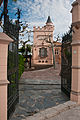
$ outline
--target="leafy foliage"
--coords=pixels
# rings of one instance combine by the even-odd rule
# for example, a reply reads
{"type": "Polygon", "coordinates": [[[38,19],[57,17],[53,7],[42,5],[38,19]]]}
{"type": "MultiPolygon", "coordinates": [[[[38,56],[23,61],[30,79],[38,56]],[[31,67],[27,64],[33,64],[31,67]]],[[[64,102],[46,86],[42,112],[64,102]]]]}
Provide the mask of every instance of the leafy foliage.
{"type": "Polygon", "coordinates": [[[71,26],[69,31],[63,35],[62,39],[62,43],[66,42],[70,41],[68,42],[72,42],[72,26],[71,26]]]}
{"type": "Polygon", "coordinates": [[[71,53],[72,49],[71,47],[72,37],[72,27],[70,27],[70,30],[65,34],[64,35],[62,38],[62,55],[64,59],[64,62],[68,64],[71,64],[72,58],[72,51],[71,53]]]}
{"type": "MultiPolygon", "coordinates": [[[[20,78],[20,77],[24,71],[24,57],[23,56],[19,54],[18,56],[19,58],[18,64],[19,68],[19,80],[20,78]]],[[[8,68],[9,70],[14,68],[15,66],[13,57],[13,55],[15,59],[15,53],[14,53],[10,51],[9,50],[9,54],[8,61],[9,61],[8,68]]],[[[14,81],[15,75],[15,73],[12,77],[13,82],[14,81]]]]}
{"type": "Polygon", "coordinates": [[[20,47],[18,51],[24,56],[24,54],[25,52],[27,56],[29,52],[30,54],[31,50],[31,45],[29,44],[27,44],[25,48],[25,46],[24,44],[21,48],[20,47]]]}
{"type": "Polygon", "coordinates": [[[21,53],[23,54],[21,55],[23,55],[25,51],[25,47],[23,45],[21,48],[20,47],[18,51],[21,53]]]}
{"type": "Polygon", "coordinates": [[[71,58],[71,52],[70,49],[69,51],[67,47],[64,51],[65,51],[65,55],[68,60],[71,58]]]}
{"type": "Polygon", "coordinates": [[[32,45],[28,44],[26,46],[28,52],[31,52],[31,46],[32,45]]]}
{"type": "Polygon", "coordinates": [[[21,55],[19,55],[19,80],[21,76],[24,71],[24,57],[21,55]]]}

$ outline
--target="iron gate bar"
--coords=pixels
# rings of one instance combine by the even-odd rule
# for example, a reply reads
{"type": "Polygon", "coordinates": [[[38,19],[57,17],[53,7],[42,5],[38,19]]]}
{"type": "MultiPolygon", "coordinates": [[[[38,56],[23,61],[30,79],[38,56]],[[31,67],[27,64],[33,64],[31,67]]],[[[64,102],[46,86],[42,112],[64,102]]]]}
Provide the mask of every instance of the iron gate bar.
{"type": "Polygon", "coordinates": [[[67,34],[66,37],[65,35],[62,41],[61,54],[61,60],[62,58],[61,63],[61,89],[70,99],[71,85],[71,81],[72,75],[71,77],[72,69],[71,70],[72,62],[72,48],[71,44],[72,40],[72,35],[71,34],[67,34]]]}

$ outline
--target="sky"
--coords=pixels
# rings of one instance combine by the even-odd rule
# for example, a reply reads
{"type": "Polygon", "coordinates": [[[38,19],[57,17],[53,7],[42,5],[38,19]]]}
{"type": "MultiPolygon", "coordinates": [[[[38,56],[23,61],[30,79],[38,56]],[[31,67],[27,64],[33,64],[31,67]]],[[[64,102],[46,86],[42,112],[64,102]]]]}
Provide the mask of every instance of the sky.
{"type": "MultiPolygon", "coordinates": [[[[18,7],[19,9],[20,7],[21,13],[21,21],[25,22],[29,25],[29,29],[33,30],[33,26],[44,26],[47,20],[48,16],[51,16],[51,19],[55,27],[54,34],[54,38],[59,34],[61,36],[68,31],[72,21],[72,14],[70,12],[72,8],[71,4],[75,1],[73,0],[17,0],[17,2],[12,2],[12,0],[9,0],[8,9],[8,13],[9,11],[10,18],[15,20],[16,18],[15,14],[18,7]]],[[[26,37],[23,38],[26,39],[26,37]]]]}

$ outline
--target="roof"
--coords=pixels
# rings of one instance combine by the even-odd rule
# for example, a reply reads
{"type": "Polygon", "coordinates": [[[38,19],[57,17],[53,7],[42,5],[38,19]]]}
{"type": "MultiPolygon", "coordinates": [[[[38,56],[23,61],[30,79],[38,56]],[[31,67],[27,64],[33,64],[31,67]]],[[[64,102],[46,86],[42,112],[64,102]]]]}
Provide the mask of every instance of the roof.
{"type": "Polygon", "coordinates": [[[46,23],[52,23],[50,16],[49,15],[46,23]]]}

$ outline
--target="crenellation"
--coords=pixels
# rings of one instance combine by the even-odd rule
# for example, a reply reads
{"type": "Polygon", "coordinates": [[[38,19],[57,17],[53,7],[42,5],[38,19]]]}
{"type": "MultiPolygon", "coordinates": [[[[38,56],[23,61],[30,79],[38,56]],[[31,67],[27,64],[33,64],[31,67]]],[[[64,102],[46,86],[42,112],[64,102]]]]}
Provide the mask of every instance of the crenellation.
{"type": "Polygon", "coordinates": [[[48,32],[52,31],[53,33],[54,27],[55,26],[46,26],[48,25],[41,27],[40,26],[36,27],[33,27],[33,31],[36,32],[48,32]]]}
{"type": "Polygon", "coordinates": [[[34,26],[33,29],[34,32],[36,30],[36,26],[34,26]]]}

